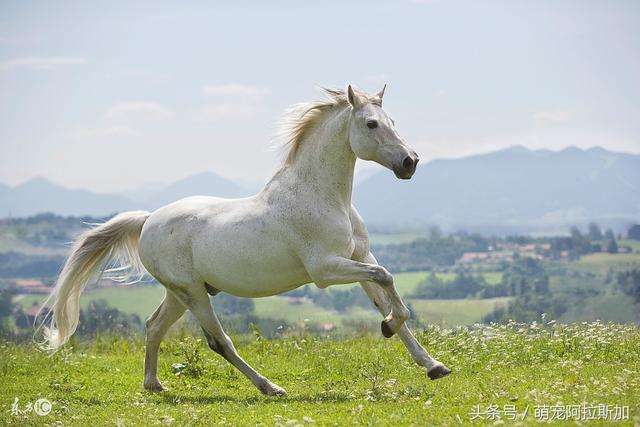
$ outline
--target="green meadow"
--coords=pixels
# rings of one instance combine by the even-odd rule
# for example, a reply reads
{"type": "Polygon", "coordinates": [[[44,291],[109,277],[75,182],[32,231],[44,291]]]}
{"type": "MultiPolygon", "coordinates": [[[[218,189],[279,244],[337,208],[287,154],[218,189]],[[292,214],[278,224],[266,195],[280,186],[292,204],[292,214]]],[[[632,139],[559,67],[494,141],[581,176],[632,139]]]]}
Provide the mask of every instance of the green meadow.
{"type": "Polygon", "coordinates": [[[233,426],[364,425],[455,425],[482,424],[535,425],[541,422],[564,426],[567,422],[594,425],[636,425],[640,420],[640,333],[638,327],[599,323],[511,325],[445,329],[432,327],[417,333],[417,338],[439,359],[452,368],[450,376],[431,382],[422,369],[414,364],[397,337],[387,340],[371,334],[340,341],[303,335],[272,340],[256,336],[235,337],[239,351],[248,362],[288,391],[285,397],[264,397],[252,384],[202,342],[176,331],[161,346],[159,376],[169,391],[155,394],[141,388],[144,349],[142,341],[103,336],[90,343],[73,342],[52,357],[37,351],[32,344],[0,344],[0,378],[2,382],[0,425],[117,425],[229,425],[233,426]],[[28,404],[44,398],[51,403],[51,413],[38,416],[28,404]],[[190,366],[189,371],[175,366],[190,366]]]}
{"type": "MultiPolygon", "coordinates": [[[[376,326],[379,320],[379,315],[375,310],[356,307],[342,313],[321,307],[308,300],[301,301],[279,296],[255,299],[255,314],[261,317],[285,320],[292,323],[303,321],[327,323],[339,323],[345,320],[352,321],[356,320],[369,321],[376,326]]],[[[433,300],[406,299],[414,307],[414,313],[421,321],[433,323],[444,326],[469,325],[478,322],[498,304],[504,303],[507,299],[499,298],[495,299],[433,300]]],[[[162,286],[155,284],[134,284],[86,290],[81,297],[81,306],[86,307],[93,301],[104,300],[111,306],[127,314],[136,314],[142,319],[147,318],[161,302],[164,292],[162,286]]],[[[394,275],[396,287],[401,295],[406,296],[412,293],[419,282],[427,278],[428,272],[405,272],[394,275]]],[[[25,309],[35,303],[41,303],[44,298],[42,295],[25,295],[18,300],[25,309]]],[[[502,274],[494,272],[483,273],[488,283],[498,283],[502,274]]],[[[454,273],[437,273],[444,280],[452,280],[454,273]]],[[[340,285],[326,289],[328,293],[335,289],[343,289],[347,286],[358,286],[356,285],[340,285]]]]}

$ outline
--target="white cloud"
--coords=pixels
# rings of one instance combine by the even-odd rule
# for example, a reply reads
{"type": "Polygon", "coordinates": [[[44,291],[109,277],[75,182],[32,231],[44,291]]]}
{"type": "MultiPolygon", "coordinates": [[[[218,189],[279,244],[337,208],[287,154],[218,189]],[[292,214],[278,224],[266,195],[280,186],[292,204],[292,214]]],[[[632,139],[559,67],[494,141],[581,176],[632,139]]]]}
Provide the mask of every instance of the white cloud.
{"type": "Polygon", "coordinates": [[[106,118],[111,119],[116,119],[127,118],[131,116],[141,117],[151,119],[166,119],[174,117],[174,113],[157,103],[149,102],[136,101],[134,102],[125,102],[117,104],[108,110],[106,114],[106,118]]]}
{"type": "Polygon", "coordinates": [[[211,96],[234,97],[240,97],[257,100],[262,98],[271,92],[268,88],[250,85],[246,85],[233,83],[217,85],[208,85],[204,86],[203,91],[205,95],[211,96]]]}
{"type": "Polygon", "coordinates": [[[533,120],[535,124],[539,125],[552,124],[556,124],[565,123],[572,119],[573,115],[570,111],[564,110],[547,110],[545,111],[540,111],[533,114],[533,120]]]}
{"type": "Polygon", "coordinates": [[[79,139],[84,139],[105,138],[109,137],[113,138],[118,137],[127,137],[136,136],[140,134],[136,131],[126,126],[110,126],[106,127],[86,128],[79,129],[73,132],[73,136],[79,139]]]}
{"type": "Polygon", "coordinates": [[[202,122],[209,122],[230,119],[248,118],[254,116],[256,112],[255,107],[243,104],[223,103],[219,104],[208,104],[203,107],[197,119],[202,122]]]}
{"type": "Polygon", "coordinates": [[[81,65],[87,62],[84,58],[72,57],[25,57],[21,58],[16,58],[3,61],[0,62],[0,70],[6,71],[15,68],[26,68],[44,70],[48,70],[60,66],[77,65],[81,65]]]}

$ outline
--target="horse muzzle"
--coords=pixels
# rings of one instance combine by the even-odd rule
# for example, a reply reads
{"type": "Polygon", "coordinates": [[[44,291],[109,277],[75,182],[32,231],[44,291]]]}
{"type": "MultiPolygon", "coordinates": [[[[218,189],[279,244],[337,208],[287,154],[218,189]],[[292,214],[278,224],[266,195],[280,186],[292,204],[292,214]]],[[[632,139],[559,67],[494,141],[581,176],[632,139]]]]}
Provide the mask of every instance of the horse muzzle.
{"type": "Polygon", "coordinates": [[[401,163],[397,165],[393,169],[394,173],[397,178],[407,180],[411,178],[415,172],[417,165],[419,161],[419,156],[415,155],[409,155],[404,158],[401,163]]]}

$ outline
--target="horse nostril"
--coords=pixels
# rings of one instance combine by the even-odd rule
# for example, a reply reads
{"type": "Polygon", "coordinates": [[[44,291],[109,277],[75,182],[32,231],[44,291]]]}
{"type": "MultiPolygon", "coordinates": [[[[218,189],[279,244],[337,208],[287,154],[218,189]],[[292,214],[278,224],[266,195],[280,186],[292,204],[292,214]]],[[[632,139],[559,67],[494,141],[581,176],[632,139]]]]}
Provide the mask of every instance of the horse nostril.
{"type": "Polygon", "coordinates": [[[403,160],[403,162],[402,164],[404,169],[411,169],[415,167],[414,161],[412,157],[408,156],[403,160]]]}

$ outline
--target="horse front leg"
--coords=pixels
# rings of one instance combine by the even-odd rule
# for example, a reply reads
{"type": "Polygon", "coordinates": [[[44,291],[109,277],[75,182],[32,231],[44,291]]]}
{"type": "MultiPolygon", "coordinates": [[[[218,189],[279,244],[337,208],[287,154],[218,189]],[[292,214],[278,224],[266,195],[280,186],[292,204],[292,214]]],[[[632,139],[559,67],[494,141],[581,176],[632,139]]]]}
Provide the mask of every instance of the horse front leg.
{"type": "Polygon", "coordinates": [[[330,257],[317,264],[307,268],[310,276],[319,288],[323,288],[332,285],[366,281],[375,283],[381,287],[389,302],[390,310],[382,322],[381,327],[384,336],[389,338],[399,331],[409,316],[409,311],[402,301],[395,288],[392,275],[383,267],[379,266],[371,254],[372,263],[356,261],[338,256],[330,257]]]}
{"type": "MultiPolygon", "coordinates": [[[[425,368],[430,379],[434,380],[445,376],[450,373],[450,369],[430,355],[424,347],[420,344],[412,333],[408,326],[404,323],[398,333],[398,335],[411,355],[415,363],[425,368]]],[[[370,299],[383,316],[390,308],[390,304],[384,292],[376,283],[370,282],[361,282],[361,286],[370,299]]]]}

